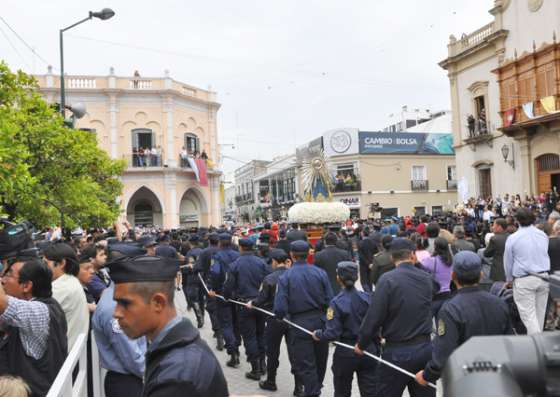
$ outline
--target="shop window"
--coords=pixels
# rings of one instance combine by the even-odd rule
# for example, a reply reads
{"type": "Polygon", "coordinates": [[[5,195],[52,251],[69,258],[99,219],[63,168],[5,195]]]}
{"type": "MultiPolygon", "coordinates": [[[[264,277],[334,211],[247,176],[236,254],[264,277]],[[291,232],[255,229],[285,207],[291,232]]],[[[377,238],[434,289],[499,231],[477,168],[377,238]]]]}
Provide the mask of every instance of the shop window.
{"type": "Polygon", "coordinates": [[[433,216],[437,216],[442,215],[443,211],[443,207],[441,206],[432,206],[432,214],[433,216]]]}
{"type": "Polygon", "coordinates": [[[426,207],[424,206],[415,206],[414,209],[414,215],[417,216],[422,216],[426,214],[426,207]]]}
{"type": "Polygon", "coordinates": [[[381,212],[381,217],[384,218],[397,217],[398,215],[398,208],[383,208],[381,212]]]}
{"type": "Polygon", "coordinates": [[[345,164],[336,164],[335,187],[335,192],[344,192],[357,191],[361,190],[361,182],[358,173],[358,169],[354,163],[349,163],[345,164]]]}

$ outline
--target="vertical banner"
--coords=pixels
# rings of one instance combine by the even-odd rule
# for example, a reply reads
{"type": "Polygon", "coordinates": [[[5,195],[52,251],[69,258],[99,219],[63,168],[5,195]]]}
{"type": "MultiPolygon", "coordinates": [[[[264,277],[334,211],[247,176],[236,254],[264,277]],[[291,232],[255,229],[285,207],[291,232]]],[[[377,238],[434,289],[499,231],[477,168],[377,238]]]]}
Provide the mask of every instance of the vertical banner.
{"type": "Polygon", "coordinates": [[[200,179],[198,166],[193,157],[189,156],[187,158],[189,164],[191,168],[194,172],[196,177],[196,180],[200,182],[200,179]]]}
{"type": "Polygon", "coordinates": [[[208,185],[207,172],[206,163],[204,159],[198,158],[194,160],[196,164],[198,169],[198,178],[200,186],[207,187],[208,185]]]}

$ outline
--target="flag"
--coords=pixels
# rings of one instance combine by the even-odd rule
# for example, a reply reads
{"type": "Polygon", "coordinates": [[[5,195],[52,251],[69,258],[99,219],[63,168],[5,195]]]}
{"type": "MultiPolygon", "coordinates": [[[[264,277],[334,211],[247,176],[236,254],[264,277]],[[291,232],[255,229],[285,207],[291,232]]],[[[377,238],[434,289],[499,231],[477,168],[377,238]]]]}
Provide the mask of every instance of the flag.
{"type": "Polygon", "coordinates": [[[507,127],[511,126],[514,122],[515,121],[515,117],[516,109],[514,108],[507,110],[504,113],[504,126],[507,127]]]}
{"type": "Polygon", "coordinates": [[[547,96],[549,97],[542,98],[540,101],[543,107],[547,113],[554,113],[557,111],[556,107],[556,103],[555,96],[547,96]]]}
{"type": "Polygon", "coordinates": [[[203,158],[198,158],[194,160],[196,164],[198,169],[198,173],[197,178],[199,182],[200,186],[207,187],[208,185],[206,162],[203,158]]]}
{"type": "Polygon", "coordinates": [[[187,159],[191,168],[194,172],[196,177],[196,180],[200,182],[199,169],[197,163],[196,163],[194,158],[190,156],[188,156],[187,159]]]}
{"type": "Polygon", "coordinates": [[[522,105],[523,110],[526,116],[530,119],[531,119],[535,118],[534,113],[534,104],[531,100],[531,102],[528,102],[522,105]]]}

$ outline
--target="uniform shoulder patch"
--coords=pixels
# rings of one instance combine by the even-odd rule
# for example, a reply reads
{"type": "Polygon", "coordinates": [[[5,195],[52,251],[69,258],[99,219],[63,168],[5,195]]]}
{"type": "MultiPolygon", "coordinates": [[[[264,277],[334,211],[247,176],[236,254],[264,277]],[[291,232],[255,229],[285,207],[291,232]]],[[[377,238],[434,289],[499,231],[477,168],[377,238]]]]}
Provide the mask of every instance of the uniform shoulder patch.
{"type": "Polygon", "coordinates": [[[327,310],[326,316],[327,320],[331,321],[334,317],[334,311],[332,307],[329,307],[327,310]]]}
{"type": "Polygon", "coordinates": [[[445,326],[445,322],[441,319],[439,319],[438,322],[437,333],[438,331],[438,336],[442,336],[444,335],[446,331],[445,326]]]}

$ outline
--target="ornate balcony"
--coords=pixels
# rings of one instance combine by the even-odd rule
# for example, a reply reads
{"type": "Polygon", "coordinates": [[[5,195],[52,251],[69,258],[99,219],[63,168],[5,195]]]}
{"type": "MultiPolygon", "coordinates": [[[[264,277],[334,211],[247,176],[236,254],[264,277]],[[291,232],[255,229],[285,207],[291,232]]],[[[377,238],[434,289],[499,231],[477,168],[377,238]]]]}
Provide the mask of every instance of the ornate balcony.
{"type": "Polygon", "coordinates": [[[428,191],[429,189],[429,185],[428,180],[411,180],[411,190],[414,191],[428,191]]]}

